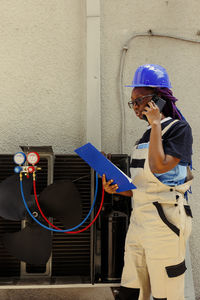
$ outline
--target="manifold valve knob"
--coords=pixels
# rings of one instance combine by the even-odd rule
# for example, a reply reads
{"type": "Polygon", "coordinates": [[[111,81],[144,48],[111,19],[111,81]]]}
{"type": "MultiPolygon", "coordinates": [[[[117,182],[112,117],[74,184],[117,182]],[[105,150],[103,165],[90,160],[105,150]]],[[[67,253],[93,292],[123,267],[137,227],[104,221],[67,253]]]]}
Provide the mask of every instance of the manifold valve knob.
{"type": "Polygon", "coordinates": [[[14,169],[15,174],[16,173],[20,173],[22,171],[22,167],[18,166],[17,165],[14,169]]]}
{"type": "Polygon", "coordinates": [[[35,171],[35,167],[31,166],[29,168],[28,166],[28,171],[29,173],[33,173],[35,171]]]}

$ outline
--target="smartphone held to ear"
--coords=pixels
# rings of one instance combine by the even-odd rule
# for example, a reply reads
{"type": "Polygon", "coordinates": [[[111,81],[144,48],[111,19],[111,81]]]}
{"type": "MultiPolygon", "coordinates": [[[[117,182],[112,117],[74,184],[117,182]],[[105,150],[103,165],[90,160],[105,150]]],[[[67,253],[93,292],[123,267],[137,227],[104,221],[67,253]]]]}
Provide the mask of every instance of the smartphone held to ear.
{"type": "MultiPolygon", "coordinates": [[[[166,101],[158,96],[156,95],[152,97],[152,99],[154,102],[158,107],[160,111],[161,113],[166,103],[166,101]]],[[[143,114],[143,119],[147,121],[148,121],[146,116],[144,115],[143,114]]]]}

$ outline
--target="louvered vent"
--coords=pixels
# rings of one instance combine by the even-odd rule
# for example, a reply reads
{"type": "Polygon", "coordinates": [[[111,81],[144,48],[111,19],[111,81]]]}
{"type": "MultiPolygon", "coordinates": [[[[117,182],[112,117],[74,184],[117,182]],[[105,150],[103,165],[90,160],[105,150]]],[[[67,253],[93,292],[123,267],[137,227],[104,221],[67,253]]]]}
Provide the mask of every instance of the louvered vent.
{"type": "MultiPolygon", "coordinates": [[[[21,226],[21,222],[17,222],[5,220],[1,218],[0,219],[0,277],[2,277],[19,276],[20,272],[20,262],[9,254],[5,249],[2,244],[1,239],[2,234],[5,232],[14,232],[20,230],[21,226]]],[[[10,175],[13,175],[14,166],[15,166],[11,155],[0,155],[0,182],[10,175]]]]}
{"type": "MultiPolygon", "coordinates": [[[[52,264],[52,276],[90,276],[90,228],[86,231],[78,234],[70,235],[63,233],[53,233],[52,264]]],[[[89,166],[78,157],[74,155],[59,155],[55,157],[54,174],[54,181],[65,180],[65,179],[72,180],[76,180],[75,183],[80,193],[82,201],[82,221],[86,216],[90,209],[90,191],[91,185],[90,170],[89,166]]],[[[0,241],[0,277],[19,276],[20,274],[20,262],[9,254],[4,247],[0,241]]],[[[5,178],[14,174],[14,169],[15,165],[13,162],[13,155],[0,155],[0,181],[4,180],[5,178]]],[[[43,169],[37,173],[37,190],[38,194],[47,186],[47,160],[42,158],[39,163],[39,166],[43,169]]],[[[15,232],[21,230],[21,222],[8,221],[1,218],[0,221],[0,235],[5,232],[15,232]]],[[[26,272],[31,273],[40,272],[40,267],[31,266],[27,264],[26,272]]],[[[54,218],[54,224],[59,227],[62,228],[61,224],[54,218]]],[[[82,225],[78,230],[83,228],[89,224],[90,219],[82,225]]]]}
{"type": "MultiPolygon", "coordinates": [[[[89,229],[81,233],[71,235],[63,233],[58,233],[54,232],[53,242],[52,261],[52,276],[90,276],[90,229],[89,229]]],[[[54,172],[54,181],[64,180],[66,179],[74,181],[80,193],[82,202],[82,221],[87,215],[89,211],[91,206],[90,202],[91,186],[91,182],[90,167],[82,160],[79,157],[71,155],[66,156],[57,155],[55,159],[54,172]]],[[[80,230],[88,225],[90,221],[90,217],[82,226],[76,230],[80,230]]],[[[62,225],[54,218],[54,224],[59,227],[62,225]]]]}
{"type": "MultiPolygon", "coordinates": [[[[1,239],[2,234],[8,232],[6,233],[16,232],[21,230],[21,221],[11,221],[0,218],[0,277],[16,277],[20,276],[20,261],[14,257],[10,255],[3,245],[1,239]]],[[[12,176],[14,173],[14,167],[16,166],[13,161],[13,155],[0,155],[0,182],[5,179],[9,176],[12,176]]],[[[43,169],[38,173],[37,182],[37,187],[39,193],[47,184],[47,163],[46,159],[41,159],[40,161],[40,165],[43,169]]],[[[29,265],[28,268],[30,269],[29,265]]]]}

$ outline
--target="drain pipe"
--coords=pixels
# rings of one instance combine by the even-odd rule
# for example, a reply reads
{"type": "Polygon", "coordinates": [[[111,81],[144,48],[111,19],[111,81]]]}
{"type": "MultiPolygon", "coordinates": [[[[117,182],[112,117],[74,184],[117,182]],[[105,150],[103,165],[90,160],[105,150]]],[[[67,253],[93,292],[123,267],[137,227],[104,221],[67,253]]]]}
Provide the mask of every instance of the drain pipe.
{"type": "Polygon", "coordinates": [[[101,109],[100,86],[100,0],[86,0],[87,27],[87,51],[86,49],[87,57],[87,61],[86,65],[87,71],[87,124],[86,132],[87,142],[90,142],[100,150],[101,150],[101,109]]]}
{"type": "MultiPolygon", "coordinates": [[[[97,149],[101,150],[101,107],[100,84],[100,0],[86,0],[87,29],[86,59],[87,77],[87,91],[86,95],[87,99],[87,121],[86,134],[87,142],[91,142],[97,149]]],[[[91,236],[90,245],[91,245],[90,250],[90,265],[91,263],[90,272],[91,282],[93,286],[95,280],[94,251],[94,247],[92,246],[94,243],[95,235],[93,225],[90,229],[91,236]]],[[[94,170],[91,173],[91,203],[94,196],[94,170]]],[[[94,218],[94,210],[91,215],[91,218],[94,218]]]]}

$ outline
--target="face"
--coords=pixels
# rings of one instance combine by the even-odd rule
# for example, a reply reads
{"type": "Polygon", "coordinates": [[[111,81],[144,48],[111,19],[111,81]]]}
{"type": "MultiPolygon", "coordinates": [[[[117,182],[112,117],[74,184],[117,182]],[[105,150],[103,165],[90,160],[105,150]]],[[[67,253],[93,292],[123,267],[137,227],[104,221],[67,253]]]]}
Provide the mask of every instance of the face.
{"type": "Polygon", "coordinates": [[[142,112],[143,112],[145,107],[152,98],[152,96],[148,96],[149,95],[151,95],[153,94],[153,90],[142,88],[144,87],[138,88],[139,87],[132,89],[131,100],[134,104],[133,103],[133,108],[136,115],[138,117],[141,119],[143,119],[143,115],[142,112]],[[139,98],[142,97],[143,97],[145,98],[139,99],[135,101],[135,99],[139,98]],[[143,96],[146,96],[148,97],[145,97],[143,96]]]}

